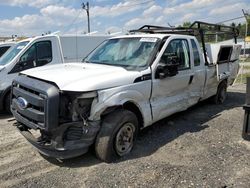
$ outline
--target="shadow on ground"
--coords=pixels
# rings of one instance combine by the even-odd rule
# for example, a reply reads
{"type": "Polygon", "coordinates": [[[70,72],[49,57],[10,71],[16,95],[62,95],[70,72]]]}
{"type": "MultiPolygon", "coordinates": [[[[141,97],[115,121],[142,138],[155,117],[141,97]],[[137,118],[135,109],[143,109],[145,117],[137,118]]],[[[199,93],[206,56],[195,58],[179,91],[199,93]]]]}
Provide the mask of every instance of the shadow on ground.
{"type": "Polygon", "coordinates": [[[9,114],[5,112],[1,112],[0,115],[0,121],[2,119],[6,119],[13,118],[13,115],[11,114],[9,114]]]}
{"type": "MultiPolygon", "coordinates": [[[[164,119],[145,129],[141,131],[139,135],[134,149],[128,157],[125,157],[116,162],[117,163],[128,160],[134,159],[151,155],[163,146],[176,139],[180,136],[186,133],[190,133],[199,132],[207,128],[208,128],[207,122],[216,117],[220,116],[223,111],[242,106],[245,100],[245,94],[236,92],[228,92],[228,97],[223,105],[217,105],[211,104],[211,100],[207,100],[199,103],[185,111],[176,114],[164,119]]],[[[53,160],[48,160],[51,162],[59,166],[64,166],[74,168],[90,166],[100,163],[100,161],[95,158],[93,147],[87,154],[82,156],[75,158],[62,161],[64,162],[60,162],[53,160]]]]}

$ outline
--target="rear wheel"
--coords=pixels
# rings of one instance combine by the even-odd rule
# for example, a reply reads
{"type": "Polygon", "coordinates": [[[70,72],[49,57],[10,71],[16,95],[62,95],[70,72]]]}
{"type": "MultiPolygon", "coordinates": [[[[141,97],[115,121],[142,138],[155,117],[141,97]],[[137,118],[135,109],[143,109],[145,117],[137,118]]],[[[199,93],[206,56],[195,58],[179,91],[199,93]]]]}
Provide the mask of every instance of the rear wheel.
{"type": "Polygon", "coordinates": [[[226,99],[227,95],[227,86],[226,82],[221,82],[223,83],[220,83],[218,87],[217,92],[213,99],[215,104],[223,104],[226,99]]]}
{"type": "Polygon", "coordinates": [[[126,110],[118,110],[106,116],[103,120],[100,132],[99,133],[96,140],[95,145],[96,156],[103,161],[108,162],[112,162],[123,156],[129,154],[132,149],[134,145],[134,143],[138,130],[138,122],[137,118],[133,112],[126,110]]]}

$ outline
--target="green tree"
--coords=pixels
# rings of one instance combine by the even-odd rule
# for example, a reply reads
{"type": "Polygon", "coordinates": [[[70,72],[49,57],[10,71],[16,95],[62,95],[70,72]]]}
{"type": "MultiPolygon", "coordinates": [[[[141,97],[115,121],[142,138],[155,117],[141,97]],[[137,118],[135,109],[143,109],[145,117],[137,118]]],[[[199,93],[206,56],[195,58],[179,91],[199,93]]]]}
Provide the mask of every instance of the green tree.
{"type": "Polygon", "coordinates": [[[185,27],[190,27],[191,26],[191,22],[184,22],[182,26],[185,27]]]}

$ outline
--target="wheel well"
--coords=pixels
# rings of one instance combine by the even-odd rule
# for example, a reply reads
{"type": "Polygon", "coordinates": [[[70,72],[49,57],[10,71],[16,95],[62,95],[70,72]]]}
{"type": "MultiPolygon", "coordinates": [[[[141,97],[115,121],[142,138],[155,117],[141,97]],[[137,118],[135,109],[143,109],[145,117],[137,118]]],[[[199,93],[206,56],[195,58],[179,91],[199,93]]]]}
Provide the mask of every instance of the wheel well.
{"type": "Polygon", "coordinates": [[[134,103],[130,102],[127,102],[122,105],[108,107],[103,113],[102,111],[101,118],[102,118],[110,113],[111,113],[118,109],[125,109],[130,111],[134,113],[136,116],[138,120],[139,126],[139,128],[143,128],[144,124],[143,117],[140,110],[134,103]]]}
{"type": "Polygon", "coordinates": [[[139,128],[143,128],[144,123],[143,121],[143,117],[140,110],[134,103],[130,102],[125,102],[127,103],[123,104],[123,109],[125,109],[130,111],[134,113],[137,117],[139,125],[139,128]]]}
{"type": "Polygon", "coordinates": [[[222,84],[226,84],[227,86],[228,81],[229,80],[225,79],[223,80],[219,83],[218,87],[222,84]]]}

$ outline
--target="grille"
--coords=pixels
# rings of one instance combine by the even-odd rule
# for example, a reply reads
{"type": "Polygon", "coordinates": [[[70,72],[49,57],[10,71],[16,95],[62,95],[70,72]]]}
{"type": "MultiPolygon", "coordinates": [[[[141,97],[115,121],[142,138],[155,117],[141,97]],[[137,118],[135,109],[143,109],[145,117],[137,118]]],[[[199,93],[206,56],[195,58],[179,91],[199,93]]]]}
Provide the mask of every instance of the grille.
{"type": "Polygon", "coordinates": [[[17,77],[13,82],[12,89],[12,98],[11,109],[16,119],[27,126],[34,129],[38,128],[48,130],[52,129],[57,126],[58,122],[58,111],[59,91],[57,87],[52,84],[39,80],[22,75],[17,77]],[[22,108],[18,99],[21,98],[27,102],[27,106],[22,108]]]}

